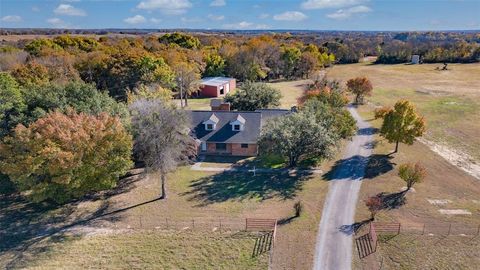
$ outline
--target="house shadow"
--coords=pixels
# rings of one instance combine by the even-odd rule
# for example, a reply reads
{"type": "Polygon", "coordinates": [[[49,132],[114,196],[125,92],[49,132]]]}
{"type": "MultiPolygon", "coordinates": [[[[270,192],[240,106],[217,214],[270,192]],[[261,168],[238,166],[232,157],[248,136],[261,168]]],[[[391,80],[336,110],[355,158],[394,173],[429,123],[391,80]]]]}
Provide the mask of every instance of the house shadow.
{"type": "Polygon", "coordinates": [[[353,156],[349,158],[336,161],[331,170],[324,174],[323,178],[328,181],[343,180],[352,180],[371,179],[378,176],[386,173],[390,171],[394,168],[395,163],[391,162],[392,157],[388,155],[375,154],[368,157],[357,155],[353,156]]]}
{"type": "Polygon", "coordinates": [[[58,205],[46,202],[42,203],[37,203],[29,202],[19,194],[0,195],[0,254],[5,254],[12,253],[13,255],[6,263],[6,269],[17,268],[22,268],[22,264],[25,263],[25,254],[27,251],[29,257],[34,258],[35,255],[48,251],[54,242],[62,242],[69,230],[78,225],[93,225],[98,221],[108,221],[112,222],[120,220],[122,218],[119,214],[133,208],[159,200],[158,198],[127,207],[113,210],[113,206],[109,203],[108,198],[131,190],[135,182],[139,180],[138,174],[132,174],[120,180],[116,188],[108,191],[90,194],[64,205],[58,205]],[[86,210],[79,210],[77,207],[80,203],[96,201],[101,199],[101,204],[94,211],[86,210]],[[41,245],[35,245],[41,242],[41,245]]]}
{"type": "Polygon", "coordinates": [[[283,169],[275,171],[258,173],[254,176],[252,172],[228,171],[213,175],[204,177],[197,180],[190,184],[191,190],[180,195],[189,196],[188,200],[198,202],[197,206],[200,207],[214,203],[218,203],[233,200],[241,201],[247,199],[268,200],[266,199],[277,198],[284,200],[290,199],[295,197],[298,191],[302,190],[304,182],[312,177],[312,172],[307,170],[297,171],[291,171],[283,169]]]}

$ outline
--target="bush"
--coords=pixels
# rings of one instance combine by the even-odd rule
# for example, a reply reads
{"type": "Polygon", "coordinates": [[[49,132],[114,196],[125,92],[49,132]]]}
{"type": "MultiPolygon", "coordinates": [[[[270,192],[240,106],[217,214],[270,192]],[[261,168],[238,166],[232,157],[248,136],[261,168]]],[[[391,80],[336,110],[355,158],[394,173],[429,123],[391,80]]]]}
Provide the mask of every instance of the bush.
{"type": "Polygon", "coordinates": [[[300,217],[301,213],[302,215],[303,209],[303,203],[301,201],[297,201],[294,205],[293,207],[295,212],[295,217],[300,217]]]}

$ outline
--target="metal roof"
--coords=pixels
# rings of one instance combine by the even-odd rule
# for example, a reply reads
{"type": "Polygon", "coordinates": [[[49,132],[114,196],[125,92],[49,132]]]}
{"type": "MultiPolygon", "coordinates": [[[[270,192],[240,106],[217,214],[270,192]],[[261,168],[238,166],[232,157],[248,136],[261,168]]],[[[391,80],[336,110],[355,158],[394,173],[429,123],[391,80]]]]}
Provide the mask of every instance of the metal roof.
{"type": "Polygon", "coordinates": [[[224,77],[206,77],[201,79],[201,84],[203,85],[216,86],[220,86],[228,83],[232,80],[234,80],[234,78],[224,77]]]}

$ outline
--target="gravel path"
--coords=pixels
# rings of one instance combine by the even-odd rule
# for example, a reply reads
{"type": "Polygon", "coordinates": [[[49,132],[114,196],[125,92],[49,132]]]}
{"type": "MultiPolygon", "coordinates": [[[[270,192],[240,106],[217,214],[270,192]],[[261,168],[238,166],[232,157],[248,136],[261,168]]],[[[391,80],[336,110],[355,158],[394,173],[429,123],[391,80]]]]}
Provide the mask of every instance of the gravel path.
{"type": "Polygon", "coordinates": [[[329,184],[329,191],[324,206],[318,232],[315,255],[314,268],[316,270],[324,269],[329,270],[337,269],[346,270],[351,269],[352,255],[352,237],[354,216],[358,198],[358,195],[368,159],[371,154],[371,147],[373,139],[373,130],[370,125],[361,119],[354,107],[349,107],[348,109],[357,122],[359,130],[357,134],[348,145],[340,165],[337,167],[329,184]]]}

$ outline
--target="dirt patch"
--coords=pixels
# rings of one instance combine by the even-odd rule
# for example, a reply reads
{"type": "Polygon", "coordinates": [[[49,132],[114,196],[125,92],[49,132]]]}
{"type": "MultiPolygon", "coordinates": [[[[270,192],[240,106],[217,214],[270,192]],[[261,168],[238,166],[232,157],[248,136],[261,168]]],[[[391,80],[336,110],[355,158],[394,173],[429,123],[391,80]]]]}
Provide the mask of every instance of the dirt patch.
{"type": "Polygon", "coordinates": [[[473,214],[469,211],[464,209],[440,209],[438,210],[441,214],[450,215],[470,215],[473,214]]]}
{"type": "Polygon", "coordinates": [[[452,200],[444,199],[427,199],[428,202],[433,205],[441,206],[445,205],[452,202],[450,201],[452,200]]]}
{"type": "Polygon", "coordinates": [[[421,138],[420,137],[419,141],[426,145],[433,151],[439,155],[444,158],[450,163],[454,165],[476,178],[480,180],[480,165],[476,164],[472,157],[465,153],[462,153],[459,151],[437,143],[421,138]]]}

